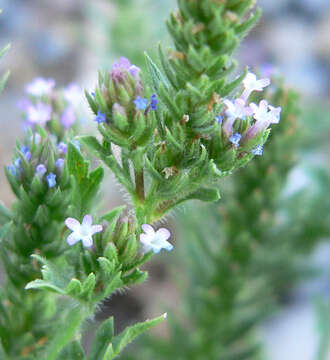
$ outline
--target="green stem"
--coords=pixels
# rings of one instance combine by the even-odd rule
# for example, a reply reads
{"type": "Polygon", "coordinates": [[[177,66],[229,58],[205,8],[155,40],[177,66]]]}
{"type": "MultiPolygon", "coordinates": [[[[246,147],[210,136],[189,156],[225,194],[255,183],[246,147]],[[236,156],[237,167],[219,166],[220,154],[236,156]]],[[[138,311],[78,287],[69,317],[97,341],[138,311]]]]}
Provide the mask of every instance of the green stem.
{"type": "Polygon", "coordinates": [[[143,168],[139,170],[136,170],[135,173],[135,179],[136,193],[138,197],[139,200],[143,203],[145,199],[144,184],[144,175],[143,168]]]}

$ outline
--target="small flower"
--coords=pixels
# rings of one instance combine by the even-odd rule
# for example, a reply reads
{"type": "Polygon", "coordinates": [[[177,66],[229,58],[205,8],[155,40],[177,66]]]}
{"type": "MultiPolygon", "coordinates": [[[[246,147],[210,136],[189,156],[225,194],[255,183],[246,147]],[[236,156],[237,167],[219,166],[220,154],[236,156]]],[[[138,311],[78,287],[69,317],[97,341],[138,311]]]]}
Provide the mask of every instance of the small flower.
{"type": "Polygon", "coordinates": [[[29,147],[25,145],[23,145],[20,149],[21,153],[23,154],[27,161],[29,161],[31,158],[31,153],[29,147]]]}
{"type": "Polygon", "coordinates": [[[221,125],[223,121],[223,116],[219,115],[215,117],[217,118],[216,119],[217,123],[221,125]]]}
{"type": "Polygon", "coordinates": [[[128,78],[124,74],[128,72],[135,80],[140,80],[139,75],[139,74],[141,70],[136,66],[131,64],[129,60],[125,57],[121,57],[118,62],[114,63],[112,67],[111,74],[113,80],[118,81],[124,81],[128,78]]]}
{"type": "Polygon", "coordinates": [[[58,151],[61,153],[66,154],[67,150],[67,144],[63,143],[65,142],[60,142],[57,146],[58,151]]]}
{"type": "Polygon", "coordinates": [[[46,95],[50,94],[53,89],[55,86],[55,80],[53,79],[48,79],[40,78],[40,77],[35,79],[30,83],[26,85],[25,90],[29,95],[38,96],[46,95]]]}
{"type": "Polygon", "coordinates": [[[53,173],[49,173],[46,177],[46,179],[48,183],[49,188],[55,187],[56,185],[56,175],[53,173]]]}
{"type": "Polygon", "coordinates": [[[39,101],[36,105],[32,105],[28,106],[27,111],[27,118],[28,122],[32,124],[32,125],[37,124],[43,125],[51,119],[51,115],[52,109],[50,105],[47,105],[39,101]]]}
{"type": "Polygon", "coordinates": [[[21,168],[21,160],[20,158],[16,158],[14,161],[14,165],[16,169],[20,170],[21,168]]]}
{"type": "Polygon", "coordinates": [[[63,167],[65,160],[61,158],[58,158],[55,163],[55,166],[60,169],[63,167]]]}
{"type": "Polygon", "coordinates": [[[272,123],[279,123],[280,121],[280,117],[281,109],[280,107],[276,108],[272,106],[270,106],[266,100],[262,100],[261,102],[260,100],[259,106],[253,103],[250,104],[250,106],[253,111],[253,116],[257,122],[268,123],[267,127],[272,123]]]}
{"type": "Polygon", "coordinates": [[[244,137],[244,141],[254,138],[257,134],[264,130],[268,128],[270,124],[276,124],[280,122],[280,117],[281,109],[280,107],[276,108],[272,106],[270,106],[266,100],[262,100],[258,105],[251,103],[250,106],[253,111],[253,116],[256,121],[246,132],[244,137]]]}
{"type": "Polygon", "coordinates": [[[81,224],[79,221],[73,218],[67,218],[65,221],[66,226],[73,232],[67,237],[67,241],[68,245],[72,246],[78,242],[82,241],[84,247],[90,247],[93,245],[93,241],[92,236],[96,233],[101,232],[103,229],[102,225],[92,225],[93,220],[91,215],[85,215],[81,224]]]}
{"type": "Polygon", "coordinates": [[[258,80],[257,79],[256,75],[252,73],[248,73],[243,81],[243,84],[245,89],[241,97],[245,102],[248,99],[250,95],[253,91],[263,91],[264,88],[270,85],[270,79],[266,78],[258,80]]]}
{"type": "Polygon", "coordinates": [[[47,171],[46,167],[44,166],[46,165],[40,164],[36,167],[36,172],[38,176],[42,177],[47,171]]]}
{"type": "Polygon", "coordinates": [[[74,108],[68,107],[69,108],[65,109],[61,116],[60,121],[64,128],[68,129],[69,128],[75,123],[76,119],[75,113],[73,109],[74,108]]]}
{"type": "Polygon", "coordinates": [[[91,92],[91,96],[95,98],[96,97],[96,93],[95,92],[91,92]]]}
{"type": "Polygon", "coordinates": [[[77,84],[73,83],[71,83],[64,89],[63,94],[65,99],[72,105],[76,105],[80,103],[82,99],[81,89],[80,88],[77,84]]]}
{"type": "Polygon", "coordinates": [[[262,145],[257,145],[253,150],[252,148],[251,153],[256,156],[262,156],[263,154],[263,147],[262,145]]]}
{"type": "Polygon", "coordinates": [[[155,111],[156,109],[157,111],[158,98],[157,100],[156,94],[153,94],[150,99],[150,105],[151,109],[155,111]]]}
{"type": "Polygon", "coordinates": [[[252,115],[253,111],[252,112],[251,108],[246,106],[246,102],[242,99],[238,98],[240,99],[237,99],[233,102],[228,100],[224,100],[224,102],[227,107],[226,114],[229,118],[233,119],[237,119],[238,118],[243,119],[247,116],[248,116],[252,115]]]}
{"type": "Polygon", "coordinates": [[[144,233],[140,234],[140,242],[142,243],[144,252],[148,252],[151,250],[157,254],[163,249],[170,251],[173,249],[173,245],[167,241],[171,235],[168,229],[162,228],[158,229],[156,232],[151,225],[145,224],[141,226],[144,232],[144,233]]]}
{"type": "Polygon", "coordinates": [[[133,102],[135,105],[136,110],[144,110],[142,111],[146,110],[148,101],[147,100],[146,98],[141,98],[139,95],[133,102]]]}
{"type": "Polygon", "coordinates": [[[98,110],[97,115],[95,119],[96,122],[100,124],[106,122],[106,116],[105,114],[100,112],[100,110],[98,110]]]}
{"type": "Polygon", "coordinates": [[[10,171],[13,176],[17,176],[17,171],[14,165],[9,165],[11,166],[7,166],[7,170],[10,171]]]}
{"type": "Polygon", "coordinates": [[[240,135],[242,134],[236,133],[234,135],[230,136],[229,140],[234,146],[238,147],[241,145],[239,144],[242,136],[240,135]]]}

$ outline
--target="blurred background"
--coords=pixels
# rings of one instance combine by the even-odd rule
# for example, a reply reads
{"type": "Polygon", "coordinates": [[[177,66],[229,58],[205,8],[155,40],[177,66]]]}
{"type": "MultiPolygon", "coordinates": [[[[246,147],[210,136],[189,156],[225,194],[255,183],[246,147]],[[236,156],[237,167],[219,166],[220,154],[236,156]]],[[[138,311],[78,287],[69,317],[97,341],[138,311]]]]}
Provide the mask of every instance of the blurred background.
{"type": "MultiPolygon", "coordinates": [[[[11,76],[4,92],[0,98],[1,115],[0,126],[0,168],[11,162],[11,154],[16,138],[23,134],[22,124],[16,104],[23,95],[25,84],[38,76],[55,79],[59,87],[74,82],[83,88],[92,89],[96,81],[98,68],[110,68],[113,61],[121,56],[129,57],[134,64],[144,67],[143,50],[153,54],[158,41],[169,42],[164,21],[170,10],[175,8],[175,0],[96,0],[89,2],[78,0],[0,0],[0,8],[4,10],[0,20],[0,47],[10,42],[13,46],[0,65],[1,72],[11,69],[11,76]]],[[[311,174],[316,169],[329,170],[330,104],[330,0],[259,0],[264,14],[258,25],[245,40],[237,56],[243,65],[266,68],[271,64],[284,77],[289,85],[301,93],[303,140],[299,155],[299,162],[290,175],[285,190],[287,194],[323,186],[311,174]]],[[[260,332],[265,341],[268,360],[313,360],[319,344],[319,337],[315,298],[329,299],[330,248],[325,238],[305,259],[308,263],[316,266],[318,275],[303,281],[290,289],[282,304],[282,309],[269,319],[260,332]]],[[[180,293],[171,273],[175,271],[175,265],[169,267],[169,262],[181,262],[171,254],[155,259],[150,266],[150,278],[147,283],[125,294],[114,297],[106,306],[105,313],[98,315],[100,319],[110,313],[121,319],[119,327],[123,327],[126,323],[161,313],[162,309],[174,307],[180,303],[180,293]]],[[[104,190],[107,195],[106,205],[110,207],[123,201],[110,177],[104,190]]],[[[1,170],[0,175],[0,199],[7,205],[11,204],[13,198],[1,170]]],[[[93,121],[82,96],[81,105],[86,114],[85,129],[93,121]]],[[[330,198],[330,193],[326,192],[323,197],[330,198]]],[[[175,228],[175,222],[170,220],[171,226],[175,228]]],[[[159,329],[160,334],[167,329],[159,329]]],[[[320,211],[319,217],[325,215],[320,211]]]]}

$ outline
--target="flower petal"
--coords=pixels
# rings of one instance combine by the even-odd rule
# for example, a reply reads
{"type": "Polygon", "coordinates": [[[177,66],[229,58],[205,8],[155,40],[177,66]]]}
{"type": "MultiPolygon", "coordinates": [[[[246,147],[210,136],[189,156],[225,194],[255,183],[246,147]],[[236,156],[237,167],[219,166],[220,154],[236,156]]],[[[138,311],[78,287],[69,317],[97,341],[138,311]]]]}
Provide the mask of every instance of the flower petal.
{"type": "Polygon", "coordinates": [[[93,246],[93,240],[91,236],[87,237],[87,236],[82,239],[82,240],[84,247],[89,247],[93,246]]]}
{"type": "Polygon", "coordinates": [[[65,224],[70,230],[75,231],[79,231],[79,230],[81,226],[81,225],[78,220],[69,217],[65,220],[65,224]]]}
{"type": "Polygon", "coordinates": [[[147,234],[150,235],[154,235],[155,233],[155,231],[151,225],[147,224],[143,224],[142,226],[142,230],[147,234]]]}
{"type": "Polygon", "coordinates": [[[93,221],[92,216],[90,215],[85,215],[83,219],[82,224],[85,225],[91,226],[93,221]]]}
{"type": "Polygon", "coordinates": [[[80,240],[79,236],[75,235],[77,234],[73,232],[74,233],[72,233],[67,237],[66,242],[67,240],[68,245],[73,246],[75,244],[80,240]]]}
{"type": "Polygon", "coordinates": [[[103,226],[101,225],[94,225],[92,226],[91,227],[91,233],[92,235],[96,233],[101,232],[103,230],[103,226]]]}
{"type": "Polygon", "coordinates": [[[151,241],[151,237],[148,235],[143,233],[141,234],[140,235],[140,242],[144,245],[150,245],[151,241]]]}
{"type": "Polygon", "coordinates": [[[270,79],[266,78],[262,79],[261,78],[258,82],[258,85],[262,88],[269,86],[271,82],[270,79]]]}
{"type": "Polygon", "coordinates": [[[158,229],[156,233],[157,237],[158,238],[165,241],[169,239],[171,235],[170,231],[168,229],[164,228],[159,228],[161,229],[158,229]]]}

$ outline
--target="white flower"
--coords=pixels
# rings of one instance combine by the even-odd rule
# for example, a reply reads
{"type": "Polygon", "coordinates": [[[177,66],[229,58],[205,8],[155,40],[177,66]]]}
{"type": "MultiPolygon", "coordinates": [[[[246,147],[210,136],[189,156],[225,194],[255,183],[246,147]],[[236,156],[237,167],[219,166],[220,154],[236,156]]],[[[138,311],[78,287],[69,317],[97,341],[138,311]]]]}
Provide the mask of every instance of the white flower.
{"type": "Polygon", "coordinates": [[[73,83],[71,83],[64,89],[63,93],[64,97],[71,105],[76,105],[83,101],[82,93],[80,88],[77,84],[73,83]]]}
{"type": "Polygon", "coordinates": [[[250,95],[253,91],[263,91],[264,88],[270,85],[270,79],[266,78],[258,80],[255,74],[249,72],[246,76],[243,81],[243,84],[245,89],[241,97],[245,102],[248,99],[250,95]]]}
{"type": "Polygon", "coordinates": [[[39,102],[35,105],[31,104],[26,108],[27,119],[30,124],[36,124],[43,125],[51,119],[51,117],[52,109],[50,105],[45,104],[41,102],[39,102]]]}
{"type": "Polygon", "coordinates": [[[45,79],[40,77],[35,79],[30,83],[26,85],[25,90],[28,94],[35,96],[49,95],[55,86],[55,80],[53,79],[45,79]]]}
{"type": "Polygon", "coordinates": [[[145,224],[141,226],[144,232],[144,233],[140,234],[140,242],[142,243],[144,252],[148,252],[151,250],[157,254],[163,249],[170,251],[173,249],[173,245],[167,241],[171,237],[170,231],[164,228],[160,228],[156,232],[151,225],[145,224]]]}
{"type": "Polygon", "coordinates": [[[227,107],[226,114],[229,118],[236,119],[238,118],[243,119],[247,116],[248,116],[252,115],[252,111],[250,107],[246,107],[246,102],[242,99],[238,98],[240,99],[237,99],[233,102],[229,100],[224,100],[224,102],[227,107]]]}
{"type": "Polygon", "coordinates": [[[266,123],[268,128],[269,124],[275,123],[275,124],[279,123],[280,119],[280,115],[281,109],[280,107],[276,108],[272,106],[270,106],[266,100],[262,100],[261,102],[260,100],[259,106],[253,103],[250,104],[250,106],[253,111],[253,116],[257,122],[259,122],[266,123]]]}
{"type": "Polygon", "coordinates": [[[93,241],[92,236],[96,233],[100,232],[103,228],[102,225],[92,225],[92,219],[91,215],[85,215],[81,224],[80,225],[79,221],[73,218],[67,218],[65,221],[66,226],[73,231],[67,238],[67,243],[71,246],[75,244],[79,241],[81,241],[85,247],[90,247],[93,245],[93,241]]]}
{"type": "Polygon", "coordinates": [[[251,102],[250,106],[253,111],[253,116],[256,121],[247,131],[244,138],[244,142],[254,137],[263,130],[268,128],[270,124],[279,124],[280,120],[281,107],[276,108],[268,104],[267,100],[263,100],[257,105],[251,102]]]}

